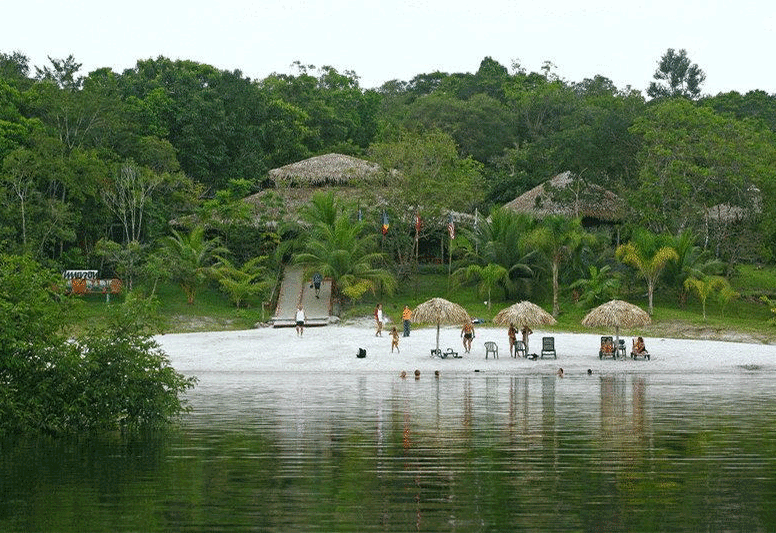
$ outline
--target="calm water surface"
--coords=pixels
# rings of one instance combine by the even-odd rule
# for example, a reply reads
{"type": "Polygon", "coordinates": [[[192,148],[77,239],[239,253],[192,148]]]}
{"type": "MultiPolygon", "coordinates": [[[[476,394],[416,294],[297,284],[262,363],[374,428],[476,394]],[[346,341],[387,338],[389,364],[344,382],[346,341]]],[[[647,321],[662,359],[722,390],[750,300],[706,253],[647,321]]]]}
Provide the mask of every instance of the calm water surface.
{"type": "Polygon", "coordinates": [[[717,375],[608,374],[557,376],[479,373],[423,375],[418,380],[383,374],[342,374],[204,373],[189,399],[192,410],[174,432],[134,439],[74,440],[0,440],[0,531],[403,531],[776,531],[776,389],[774,372],[743,368],[717,375]]]}

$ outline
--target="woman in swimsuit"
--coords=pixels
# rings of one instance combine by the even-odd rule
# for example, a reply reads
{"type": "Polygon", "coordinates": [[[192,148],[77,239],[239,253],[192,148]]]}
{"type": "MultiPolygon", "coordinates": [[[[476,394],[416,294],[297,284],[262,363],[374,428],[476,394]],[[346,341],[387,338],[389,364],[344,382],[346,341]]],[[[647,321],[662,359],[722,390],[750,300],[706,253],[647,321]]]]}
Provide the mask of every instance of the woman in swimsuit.
{"type": "Polygon", "coordinates": [[[464,325],[461,331],[461,336],[463,339],[463,346],[466,353],[470,353],[471,348],[471,344],[474,337],[474,330],[473,325],[471,321],[467,321],[464,325]]]}

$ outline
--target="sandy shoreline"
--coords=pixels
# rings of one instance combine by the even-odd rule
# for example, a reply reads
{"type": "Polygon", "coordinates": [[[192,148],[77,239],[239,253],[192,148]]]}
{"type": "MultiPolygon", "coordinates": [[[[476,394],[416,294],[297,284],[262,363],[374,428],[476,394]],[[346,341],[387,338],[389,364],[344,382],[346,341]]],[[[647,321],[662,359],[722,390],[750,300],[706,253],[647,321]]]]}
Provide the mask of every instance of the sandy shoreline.
{"type": "MultiPolygon", "coordinates": [[[[630,372],[639,373],[776,371],[776,346],[767,344],[709,340],[695,340],[664,337],[645,337],[646,345],[651,354],[651,360],[598,359],[598,348],[601,335],[613,335],[613,332],[597,332],[588,334],[547,332],[537,329],[530,338],[529,352],[540,353],[542,336],[554,336],[558,359],[542,359],[535,361],[510,357],[505,328],[478,327],[471,354],[463,353],[459,328],[442,326],[440,334],[440,349],[451,348],[463,356],[455,359],[431,357],[430,352],[436,342],[435,327],[414,328],[409,338],[400,337],[400,353],[391,353],[391,341],[387,330],[378,338],[370,324],[350,324],[307,328],[300,338],[293,328],[260,328],[248,330],[159,335],[156,339],[175,369],[187,375],[209,372],[396,372],[434,372],[555,373],[561,366],[566,374],[593,372],[630,372]],[[484,341],[497,342],[500,358],[485,358],[484,341]],[[367,356],[361,360],[355,356],[360,348],[366,349],[367,356]]],[[[625,337],[627,346],[630,347],[630,337],[625,337]]]]}

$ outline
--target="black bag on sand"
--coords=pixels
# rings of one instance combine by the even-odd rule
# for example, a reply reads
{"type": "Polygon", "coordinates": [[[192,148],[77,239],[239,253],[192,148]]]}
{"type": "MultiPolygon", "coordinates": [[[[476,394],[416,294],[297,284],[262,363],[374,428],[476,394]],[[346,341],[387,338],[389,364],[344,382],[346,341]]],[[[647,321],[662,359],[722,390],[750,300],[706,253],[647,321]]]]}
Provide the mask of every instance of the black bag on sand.
{"type": "Polygon", "coordinates": [[[359,348],[357,354],[357,358],[365,358],[366,356],[366,350],[362,348],[359,348]]]}

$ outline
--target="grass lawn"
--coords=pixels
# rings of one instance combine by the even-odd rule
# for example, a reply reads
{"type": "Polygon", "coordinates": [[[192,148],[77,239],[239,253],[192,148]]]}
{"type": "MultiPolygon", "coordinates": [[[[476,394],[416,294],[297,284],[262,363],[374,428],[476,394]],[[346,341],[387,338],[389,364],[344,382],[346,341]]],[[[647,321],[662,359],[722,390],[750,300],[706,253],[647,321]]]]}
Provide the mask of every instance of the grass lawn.
{"type": "MultiPolygon", "coordinates": [[[[707,316],[704,321],[700,302],[693,295],[681,306],[675,294],[657,291],[655,295],[653,324],[637,331],[622,333],[655,336],[701,338],[734,338],[756,342],[776,342],[776,326],[768,322],[774,315],[767,304],[760,300],[760,295],[772,295],[776,286],[776,267],[760,268],[748,265],[739,267],[731,280],[734,287],[743,296],[723,307],[710,296],[706,308],[707,316]]],[[[201,288],[193,305],[188,305],[181,289],[174,284],[163,284],[157,289],[162,319],[161,330],[168,333],[179,332],[247,329],[270,318],[272,309],[262,309],[261,301],[249,301],[249,307],[236,309],[223,294],[212,288],[201,288]]],[[[377,301],[383,303],[384,311],[395,322],[399,322],[405,304],[412,308],[432,297],[442,297],[460,304],[468,310],[471,316],[490,321],[497,312],[515,302],[503,300],[503,295],[494,293],[492,305],[488,306],[483,296],[478,294],[475,287],[453,287],[449,285],[446,270],[420,274],[417,279],[401,284],[393,295],[381,294],[367,294],[361,301],[348,303],[342,309],[342,320],[363,317],[371,317],[377,301]]],[[[123,300],[123,296],[114,296],[108,304],[103,295],[88,295],[81,298],[83,305],[79,305],[73,319],[77,325],[104,318],[107,306],[115,305],[123,300]]],[[[591,333],[579,323],[589,310],[575,305],[566,295],[562,295],[560,312],[557,325],[546,330],[591,333]]],[[[647,302],[643,292],[621,298],[647,309],[647,302]]],[[[551,299],[547,296],[533,301],[547,310],[551,310],[551,299]]]]}

